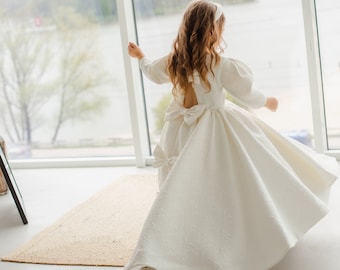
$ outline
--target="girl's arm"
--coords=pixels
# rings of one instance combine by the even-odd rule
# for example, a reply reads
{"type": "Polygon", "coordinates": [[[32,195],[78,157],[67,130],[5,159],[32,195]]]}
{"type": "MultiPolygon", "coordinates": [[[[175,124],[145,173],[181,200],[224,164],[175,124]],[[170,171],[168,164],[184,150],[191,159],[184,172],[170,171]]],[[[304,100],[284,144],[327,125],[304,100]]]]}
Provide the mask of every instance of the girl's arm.
{"type": "Polygon", "coordinates": [[[128,52],[131,57],[138,59],[140,68],[145,76],[152,81],[159,84],[168,83],[170,82],[169,77],[167,71],[167,56],[154,60],[149,59],[135,43],[129,42],[128,47],[128,52]]]}
{"type": "Polygon", "coordinates": [[[221,76],[222,83],[225,89],[235,98],[240,102],[245,105],[254,109],[262,107],[265,107],[273,112],[277,110],[278,106],[278,100],[273,97],[267,97],[259,91],[253,88],[253,82],[252,73],[249,67],[242,62],[235,59],[228,58],[224,60],[221,76]]]}

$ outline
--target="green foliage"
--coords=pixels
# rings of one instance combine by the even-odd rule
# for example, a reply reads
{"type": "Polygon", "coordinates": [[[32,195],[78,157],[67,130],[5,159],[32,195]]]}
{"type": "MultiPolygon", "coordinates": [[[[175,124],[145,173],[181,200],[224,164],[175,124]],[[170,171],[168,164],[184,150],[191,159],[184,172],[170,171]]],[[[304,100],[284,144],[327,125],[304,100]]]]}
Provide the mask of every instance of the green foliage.
{"type": "Polygon", "coordinates": [[[116,1],[108,0],[100,0],[98,1],[99,9],[99,13],[100,13],[98,17],[105,23],[117,20],[117,12],[116,1]]]}
{"type": "Polygon", "coordinates": [[[85,28],[85,29],[91,26],[92,24],[89,16],[85,17],[81,14],[75,11],[74,7],[70,6],[57,6],[53,14],[52,24],[56,25],[56,26],[59,31],[68,32],[85,28]]]}
{"type": "Polygon", "coordinates": [[[164,117],[167,109],[173,97],[171,92],[168,94],[163,96],[158,103],[152,110],[155,116],[156,121],[155,123],[156,129],[155,131],[159,133],[162,129],[164,125],[164,117]]]}

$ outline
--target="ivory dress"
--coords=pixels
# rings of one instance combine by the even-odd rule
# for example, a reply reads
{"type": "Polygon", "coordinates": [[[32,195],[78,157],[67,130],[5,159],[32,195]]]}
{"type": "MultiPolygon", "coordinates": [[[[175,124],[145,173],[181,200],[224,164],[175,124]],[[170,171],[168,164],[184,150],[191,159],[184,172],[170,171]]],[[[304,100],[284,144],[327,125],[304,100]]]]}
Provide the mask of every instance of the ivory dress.
{"type": "MultiPolygon", "coordinates": [[[[290,248],[315,224],[326,215],[328,195],[332,184],[338,176],[338,165],[335,159],[320,154],[292,139],[284,137],[257,118],[253,114],[226,100],[225,96],[227,91],[242,103],[253,108],[262,107],[266,101],[265,95],[252,89],[252,73],[246,65],[238,60],[222,57],[220,62],[213,70],[215,75],[209,74],[211,91],[207,91],[196,74],[192,80],[199,105],[186,110],[182,105],[183,98],[176,98],[169,107],[165,117],[166,121],[160,142],[155,149],[155,166],[159,167],[159,193],[147,218],[134,253],[124,270],[138,270],[143,268],[159,270],[267,270],[279,262],[290,248]]],[[[148,78],[157,83],[169,83],[165,57],[154,61],[144,57],[140,62],[141,69],[148,78]]]]}

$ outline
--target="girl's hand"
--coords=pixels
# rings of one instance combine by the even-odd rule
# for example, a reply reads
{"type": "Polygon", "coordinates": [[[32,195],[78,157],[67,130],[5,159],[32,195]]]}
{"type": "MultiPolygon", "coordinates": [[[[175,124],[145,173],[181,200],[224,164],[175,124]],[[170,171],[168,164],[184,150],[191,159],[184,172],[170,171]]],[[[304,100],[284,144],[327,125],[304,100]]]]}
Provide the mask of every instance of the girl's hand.
{"type": "Polygon", "coordinates": [[[131,42],[129,42],[128,47],[128,52],[131,57],[136,58],[139,60],[143,58],[145,56],[141,49],[135,44],[131,42]]]}
{"type": "Polygon", "coordinates": [[[265,106],[267,108],[271,111],[274,112],[277,110],[278,106],[278,100],[276,98],[272,97],[268,97],[265,106]]]}

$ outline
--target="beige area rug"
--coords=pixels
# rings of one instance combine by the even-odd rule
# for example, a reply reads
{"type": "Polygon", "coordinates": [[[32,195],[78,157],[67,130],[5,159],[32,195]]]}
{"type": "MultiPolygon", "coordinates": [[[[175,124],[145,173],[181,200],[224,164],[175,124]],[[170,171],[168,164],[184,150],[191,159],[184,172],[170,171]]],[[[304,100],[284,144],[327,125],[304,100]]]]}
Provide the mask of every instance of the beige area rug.
{"type": "Polygon", "coordinates": [[[147,214],[157,193],[157,175],[135,175],[127,176],[114,182],[88,200],[72,210],[54,224],[44,230],[23,246],[8,256],[1,259],[5,261],[28,263],[68,265],[122,266],[126,264],[134,249],[143,224],[147,214]]]}

